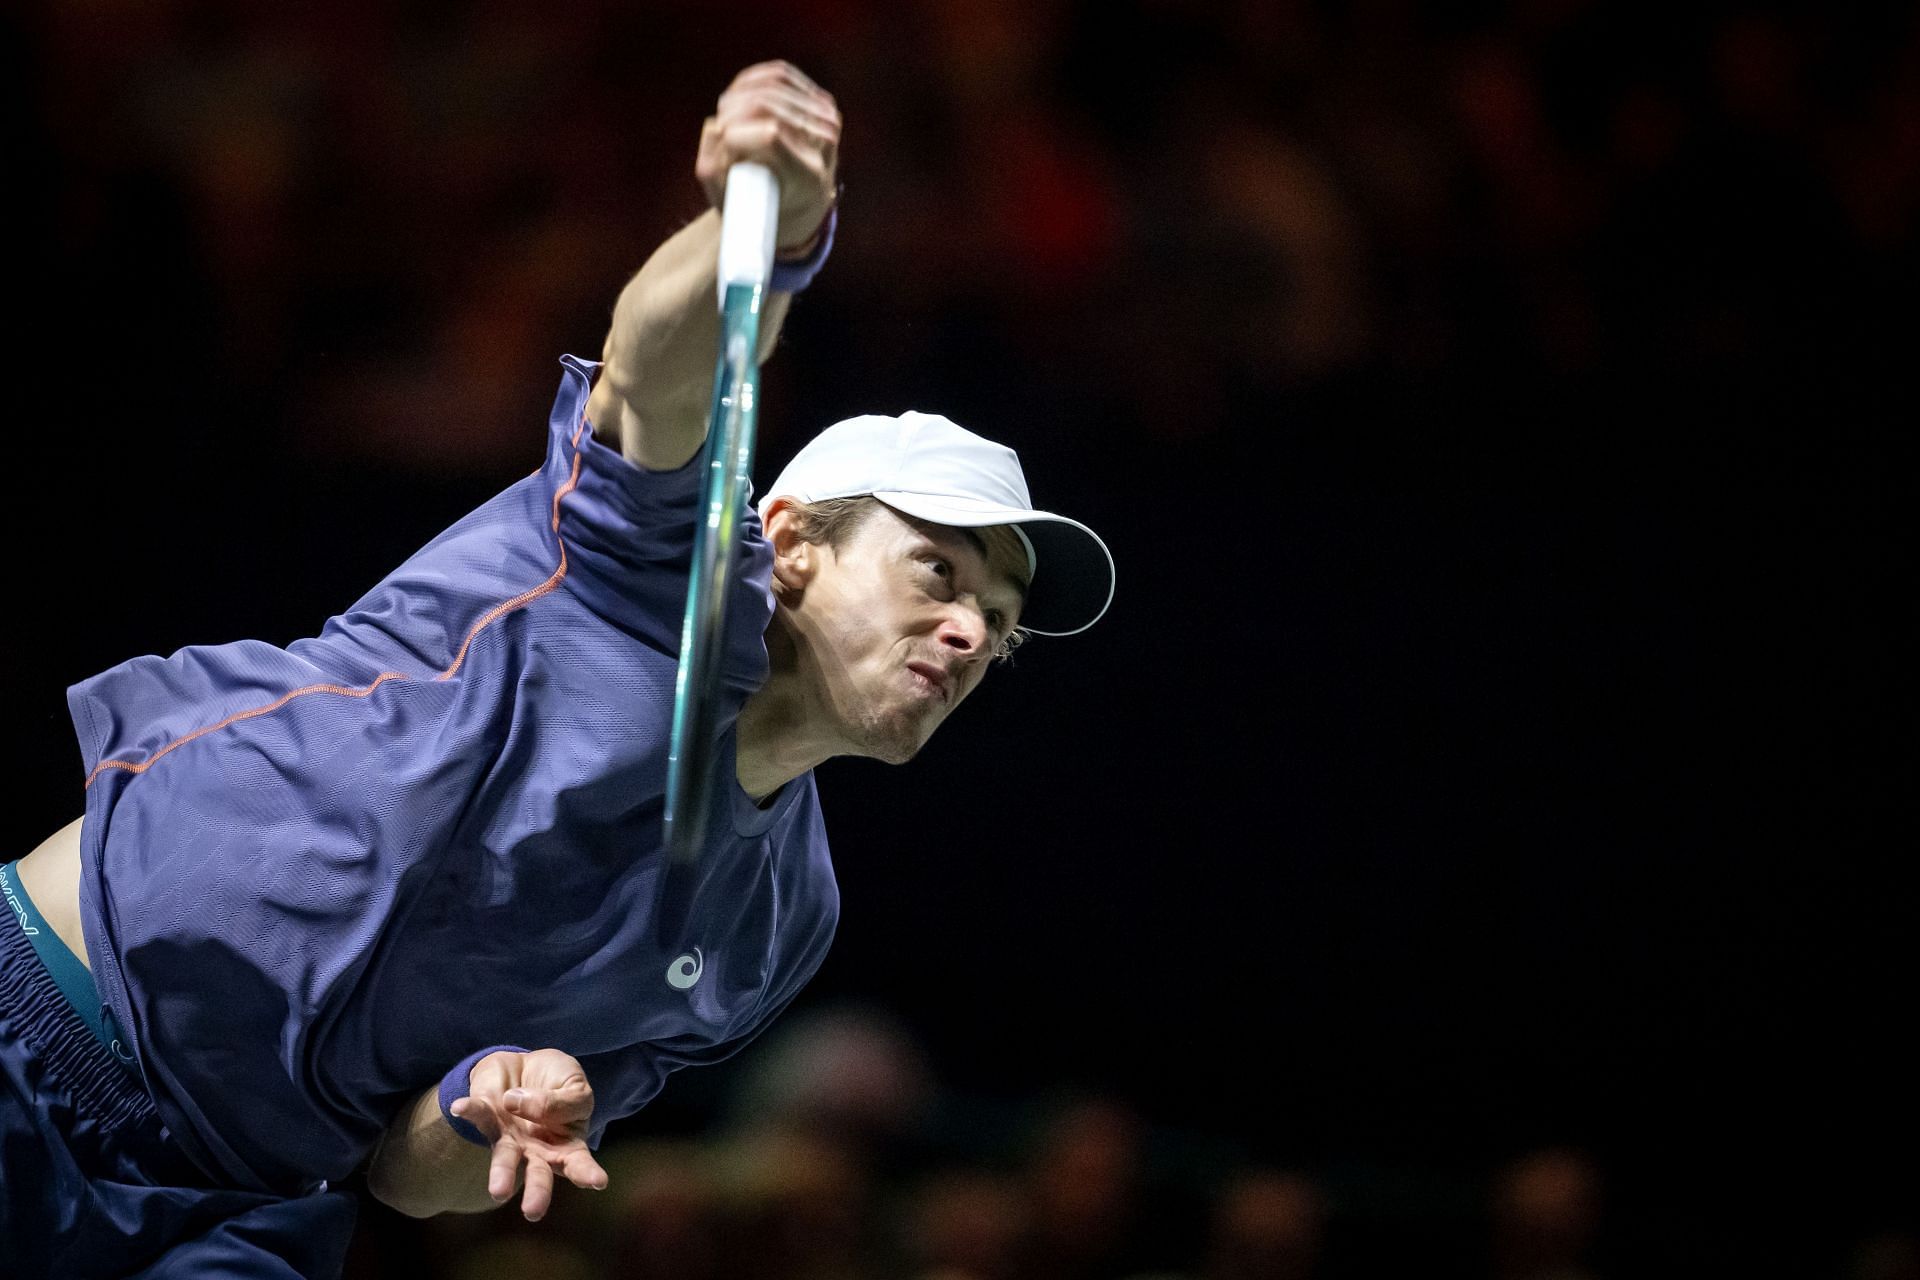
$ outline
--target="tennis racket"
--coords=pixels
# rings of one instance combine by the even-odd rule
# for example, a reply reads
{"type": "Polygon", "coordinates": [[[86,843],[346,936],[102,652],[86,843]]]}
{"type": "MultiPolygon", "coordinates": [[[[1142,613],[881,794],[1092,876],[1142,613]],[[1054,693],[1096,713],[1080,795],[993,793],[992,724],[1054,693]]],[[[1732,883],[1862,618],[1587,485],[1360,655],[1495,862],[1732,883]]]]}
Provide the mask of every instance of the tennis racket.
{"type": "Polygon", "coordinates": [[[719,704],[719,673],[725,610],[755,450],[760,313],[772,266],[779,204],[779,184],[769,168],[745,161],[730,167],[723,204],[718,280],[722,327],[705,450],[706,501],[695,535],[676,680],[665,810],[666,845],[671,860],[688,865],[700,857],[716,784],[712,749],[719,704]]]}

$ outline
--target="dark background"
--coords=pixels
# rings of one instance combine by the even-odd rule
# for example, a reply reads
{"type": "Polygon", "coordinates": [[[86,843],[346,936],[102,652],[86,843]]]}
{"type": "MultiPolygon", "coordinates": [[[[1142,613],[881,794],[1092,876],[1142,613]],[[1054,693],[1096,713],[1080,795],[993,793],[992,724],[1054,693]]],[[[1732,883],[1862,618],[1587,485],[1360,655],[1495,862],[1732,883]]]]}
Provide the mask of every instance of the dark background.
{"type": "MultiPolygon", "coordinates": [[[[1477,3],[789,3],[287,4],[98,0],[13,7],[4,21],[15,301],[10,847],[22,854],[81,806],[64,686],[135,654],[237,638],[307,635],[437,530],[537,463],[560,352],[597,353],[613,296],[655,243],[702,207],[690,170],[701,116],[741,65],[785,55],[837,94],[845,117],[841,241],[768,370],[761,477],[821,426],[853,412],[935,409],[1020,449],[1039,502],[1101,530],[1120,566],[1113,612],[1084,637],[1034,640],[909,767],[840,762],[820,770],[845,903],[836,949],[792,1016],[853,1002],[899,1019],[952,1097],[1001,1116],[1070,1090],[1123,1102],[1162,1145],[1312,1172],[1355,1234],[1431,1273],[1473,1275],[1482,1186],[1520,1153],[1569,1146],[1606,1180],[1600,1271],[1861,1275],[1860,1241],[1917,1227],[1913,1051],[1912,594],[1908,396],[1920,193],[1920,29],[1910,5],[1834,11],[1529,0],[1477,3]]],[[[734,1064],[676,1082],[627,1132],[700,1133],[722,1109],[734,1064]]],[[[369,1206],[360,1258],[405,1256],[417,1229],[369,1206]]]]}

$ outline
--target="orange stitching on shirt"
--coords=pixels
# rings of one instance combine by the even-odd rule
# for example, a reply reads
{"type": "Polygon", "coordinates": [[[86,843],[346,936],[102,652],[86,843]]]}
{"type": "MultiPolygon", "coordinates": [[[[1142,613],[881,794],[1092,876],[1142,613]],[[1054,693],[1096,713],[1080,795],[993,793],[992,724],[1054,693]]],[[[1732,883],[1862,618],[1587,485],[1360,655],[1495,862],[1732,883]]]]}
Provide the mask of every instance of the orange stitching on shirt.
{"type": "Polygon", "coordinates": [[[271,704],[235,713],[215,724],[206,726],[168,744],[144,762],[138,763],[116,760],[102,761],[89,776],[85,785],[89,787],[104,769],[120,769],[135,774],[142,773],[171,751],[197,738],[237,722],[272,712],[297,697],[318,692],[329,692],[349,697],[364,697],[389,680],[404,680],[410,678],[403,673],[385,672],[369,685],[357,689],[335,684],[315,684],[289,692],[271,704]]]}
{"type": "MultiPolygon", "coordinates": [[[[239,721],[271,713],[297,697],[318,692],[330,692],[349,697],[366,697],[386,681],[410,679],[405,673],[384,672],[369,685],[356,689],[334,684],[315,684],[291,691],[270,704],[232,714],[216,724],[205,726],[167,744],[142,763],[116,760],[101,761],[87,778],[82,790],[90,788],[104,770],[116,769],[139,775],[176,748],[239,721]]],[[[463,664],[468,648],[482,630],[500,617],[551,592],[566,576],[568,565],[564,540],[558,542],[560,559],[557,569],[544,583],[493,608],[471,628],[452,664],[435,678],[436,682],[450,679],[463,664]]],[[[559,501],[578,486],[582,460],[577,445],[586,424],[584,411],[569,444],[575,450],[570,478],[553,496],[553,532],[559,532],[559,501]]]]}
{"type": "Polygon", "coordinates": [[[562,542],[560,564],[553,574],[541,585],[497,606],[481,618],[469,632],[453,662],[447,669],[434,678],[437,682],[452,678],[463,664],[468,648],[481,631],[502,616],[547,594],[557,587],[566,574],[567,568],[565,549],[562,542]]]}
{"type": "MultiPolygon", "coordinates": [[[[560,562],[552,576],[539,586],[497,606],[475,624],[464,641],[453,663],[435,679],[441,681],[451,678],[461,667],[468,648],[481,631],[505,614],[523,606],[552,591],[564,579],[568,567],[564,541],[560,541],[560,562]]],[[[553,501],[553,530],[557,535],[559,524],[559,502],[577,487],[581,464],[580,454],[575,452],[570,480],[556,492],[553,501]]]]}
{"type": "Polygon", "coordinates": [[[581,465],[581,458],[577,450],[573,462],[572,473],[568,482],[555,492],[552,507],[552,529],[557,535],[559,527],[559,506],[561,499],[577,487],[581,465]]]}

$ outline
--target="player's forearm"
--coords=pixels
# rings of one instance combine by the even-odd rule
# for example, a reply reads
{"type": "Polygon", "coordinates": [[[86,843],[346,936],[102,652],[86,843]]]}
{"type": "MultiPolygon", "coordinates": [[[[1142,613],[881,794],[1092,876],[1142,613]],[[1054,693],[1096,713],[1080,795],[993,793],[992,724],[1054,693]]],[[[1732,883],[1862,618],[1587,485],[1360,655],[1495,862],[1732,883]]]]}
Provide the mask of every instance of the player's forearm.
{"type": "MultiPolygon", "coordinates": [[[[706,435],[720,327],[716,284],[720,215],[711,209],[663,243],[621,293],[602,355],[605,365],[587,408],[595,428],[610,445],[616,438],[626,458],[651,470],[671,470],[687,463],[701,448],[706,435]]],[[[763,361],[771,351],[789,304],[789,295],[769,292],[763,296],[760,347],[763,361]]]]}
{"type": "Polygon", "coordinates": [[[481,1212],[497,1207],[488,1192],[490,1151],[460,1138],[445,1120],[440,1108],[437,1089],[429,1089],[399,1116],[385,1133],[368,1168],[368,1189],[385,1204],[408,1216],[422,1218],[449,1212],[481,1212]]]}

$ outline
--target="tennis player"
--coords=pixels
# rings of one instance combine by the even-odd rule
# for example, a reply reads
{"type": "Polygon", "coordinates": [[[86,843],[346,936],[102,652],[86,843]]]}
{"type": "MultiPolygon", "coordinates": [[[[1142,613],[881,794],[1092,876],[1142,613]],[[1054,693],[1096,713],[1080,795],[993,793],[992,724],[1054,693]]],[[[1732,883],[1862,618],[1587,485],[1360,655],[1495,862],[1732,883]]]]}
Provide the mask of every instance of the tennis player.
{"type": "MultiPolygon", "coordinates": [[[[804,447],[744,521],[724,644],[722,729],[709,748],[720,777],[700,860],[687,866],[663,856],[661,824],[669,723],[715,351],[718,215],[710,211],[662,244],[620,296],[600,364],[565,358],[542,467],[447,530],[318,634],[282,649],[253,640],[131,660],[69,691],[86,771],[85,813],[0,876],[0,1270],[10,1276],[337,1274],[353,1227],[353,1200],[331,1185],[363,1169],[372,1194],[409,1215],[485,1209],[515,1196],[529,1220],[548,1210],[555,1180],[605,1187],[594,1151],[607,1123],[643,1108],[673,1070],[733,1054],[790,1002],[823,960],[839,905],[812,769],[837,754],[905,762],[1025,633],[1068,634],[1093,624],[1112,598],[1112,560],[1090,529],[1032,506],[1016,455],[934,415],[866,416],[834,425],[804,447]]],[[[776,61],[736,76],[701,133],[695,173],[717,207],[728,166],[747,159],[771,166],[782,187],[778,260],[761,350],[833,245],[840,118],[833,99],[794,67],[776,61]]]]}

